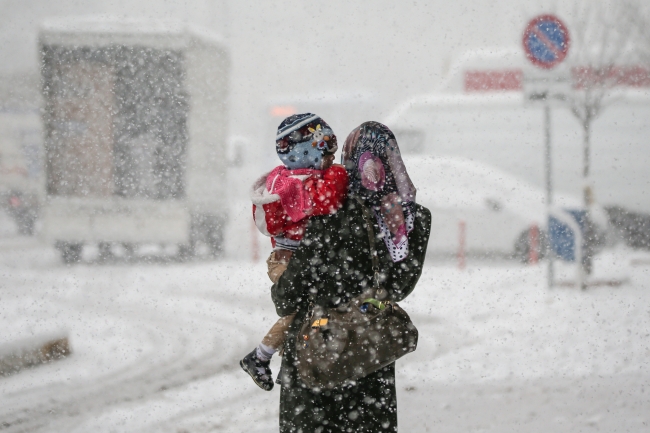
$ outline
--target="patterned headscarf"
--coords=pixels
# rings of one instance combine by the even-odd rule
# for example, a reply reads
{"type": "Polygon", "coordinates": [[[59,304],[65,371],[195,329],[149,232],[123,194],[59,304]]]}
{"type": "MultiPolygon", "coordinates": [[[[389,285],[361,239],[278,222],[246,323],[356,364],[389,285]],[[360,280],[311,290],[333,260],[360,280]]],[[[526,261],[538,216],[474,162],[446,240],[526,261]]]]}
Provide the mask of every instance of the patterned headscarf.
{"type": "Polygon", "coordinates": [[[416,190],[406,170],[394,135],[389,128],[379,122],[365,122],[350,133],[345,142],[342,153],[342,162],[349,174],[351,192],[361,197],[370,205],[381,218],[389,230],[395,245],[401,245],[408,240],[405,213],[413,216],[416,190]]]}

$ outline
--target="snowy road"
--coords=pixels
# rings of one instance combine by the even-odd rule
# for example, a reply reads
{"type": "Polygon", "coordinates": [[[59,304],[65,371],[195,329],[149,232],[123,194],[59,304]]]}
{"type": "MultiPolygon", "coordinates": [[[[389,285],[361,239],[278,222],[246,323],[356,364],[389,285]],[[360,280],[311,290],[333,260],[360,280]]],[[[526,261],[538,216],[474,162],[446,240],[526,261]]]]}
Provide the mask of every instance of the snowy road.
{"type": "MultiPolygon", "coordinates": [[[[204,403],[219,417],[230,416],[220,409],[236,399],[231,383],[240,378],[236,361],[241,351],[254,346],[254,338],[261,328],[255,316],[262,312],[263,301],[245,286],[259,284],[260,279],[245,275],[251,270],[211,264],[163,266],[83,266],[68,268],[59,266],[53,253],[48,255],[28,242],[17,247],[24,254],[42,255],[42,261],[32,260],[29,268],[3,268],[2,297],[2,340],[6,343],[58,329],[69,330],[73,353],[69,359],[25,371],[1,380],[0,427],[12,431],[87,431],[88,425],[100,420],[111,409],[127,404],[129,413],[144,401],[146,405],[191,383],[217,381],[206,392],[210,399],[204,403]],[[250,312],[242,310],[241,306],[251,304],[250,312]]],[[[136,431],[137,419],[126,428],[123,419],[113,424],[101,423],[100,431],[136,431]]],[[[189,408],[176,407],[155,418],[161,421],[171,418],[178,421],[189,408]]],[[[238,394],[244,395],[257,390],[245,386],[238,394]]],[[[266,317],[271,324],[271,310],[267,309],[266,317]]]]}
{"type": "MultiPolygon", "coordinates": [[[[66,268],[59,264],[55,251],[33,240],[6,235],[0,238],[0,345],[62,328],[69,332],[73,353],[68,359],[0,378],[0,432],[138,432],[277,431],[278,390],[264,394],[238,368],[237,359],[250,350],[275,318],[262,266],[242,262],[118,265],[83,265],[66,268]]],[[[650,413],[650,267],[631,268],[630,283],[618,288],[598,288],[583,292],[565,288],[548,293],[543,284],[544,268],[509,265],[485,267],[470,265],[466,272],[439,265],[428,266],[415,293],[403,305],[411,314],[421,333],[419,349],[399,363],[397,374],[401,432],[446,431],[649,431],[650,413]]]]}

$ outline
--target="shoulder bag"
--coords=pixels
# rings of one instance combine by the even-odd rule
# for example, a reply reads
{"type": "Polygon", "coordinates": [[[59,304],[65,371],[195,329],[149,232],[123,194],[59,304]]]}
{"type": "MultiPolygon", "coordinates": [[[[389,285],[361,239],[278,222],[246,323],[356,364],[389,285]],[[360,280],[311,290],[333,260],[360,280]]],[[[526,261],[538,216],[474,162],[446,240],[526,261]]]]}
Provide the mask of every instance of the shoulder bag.
{"type": "Polygon", "coordinates": [[[296,340],[298,374],[302,381],[311,388],[322,388],[329,389],[348,384],[353,384],[355,380],[366,376],[392,363],[399,358],[415,350],[417,346],[418,332],[406,312],[396,303],[386,300],[387,291],[379,285],[379,267],[371,211],[357,198],[363,211],[364,221],[367,228],[373,272],[373,285],[371,289],[345,303],[333,308],[327,308],[311,305],[296,340]]]}

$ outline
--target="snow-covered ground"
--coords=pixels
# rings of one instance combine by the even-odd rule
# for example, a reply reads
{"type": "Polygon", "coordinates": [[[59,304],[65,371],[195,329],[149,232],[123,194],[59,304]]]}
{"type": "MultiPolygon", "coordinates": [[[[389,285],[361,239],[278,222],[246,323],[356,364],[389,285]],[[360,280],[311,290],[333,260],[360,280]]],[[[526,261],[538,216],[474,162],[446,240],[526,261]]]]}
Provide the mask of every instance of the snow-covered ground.
{"type": "MultiPolygon", "coordinates": [[[[9,228],[0,231],[0,346],[60,329],[68,332],[73,353],[69,358],[0,378],[0,431],[85,432],[277,432],[278,389],[263,393],[239,368],[237,360],[253,348],[275,318],[263,265],[241,261],[164,264],[62,266],[55,250],[32,239],[15,236],[9,228]]],[[[546,290],[544,266],[526,267],[510,263],[470,263],[464,271],[433,262],[427,266],[416,290],[403,304],[420,330],[419,349],[396,364],[400,428],[401,432],[466,431],[650,431],[650,262],[647,256],[622,252],[597,260],[595,268],[624,268],[628,282],[619,287],[600,286],[583,291],[568,287],[546,290]],[[628,266],[633,255],[637,266],[628,266]]]]}

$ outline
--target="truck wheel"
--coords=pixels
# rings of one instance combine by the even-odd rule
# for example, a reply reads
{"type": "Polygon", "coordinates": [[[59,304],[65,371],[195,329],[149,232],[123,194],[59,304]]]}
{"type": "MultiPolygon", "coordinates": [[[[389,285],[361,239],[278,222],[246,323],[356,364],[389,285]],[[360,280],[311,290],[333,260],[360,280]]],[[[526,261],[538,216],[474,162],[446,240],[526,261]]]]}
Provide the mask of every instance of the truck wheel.
{"type": "Polygon", "coordinates": [[[196,244],[194,241],[190,241],[190,243],[186,244],[178,244],[178,259],[181,261],[186,261],[190,260],[195,257],[196,251],[196,244]]]}
{"type": "Polygon", "coordinates": [[[136,245],[132,243],[123,243],[122,245],[124,249],[124,260],[127,262],[131,262],[135,260],[135,253],[136,245]]]}
{"type": "Polygon", "coordinates": [[[221,256],[223,252],[223,231],[221,226],[214,225],[208,232],[206,240],[210,249],[210,253],[212,257],[217,258],[221,256]]]}
{"type": "Polygon", "coordinates": [[[70,264],[79,263],[81,260],[81,256],[83,244],[79,243],[57,242],[55,247],[60,251],[64,264],[70,264]]]}
{"type": "Polygon", "coordinates": [[[101,262],[105,262],[111,259],[113,256],[111,248],[111,244],[107,242],[100,242],[98,245],[98,250],[99,255],[98,256],[98,260],[101,262]]]}
{"type": "Polygon", "coordinates": [[[21,235],[31,236],[34,234],[35,218],[30,215],[22,215],[18,220],[18,230],[21,235]]]}

